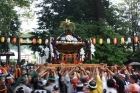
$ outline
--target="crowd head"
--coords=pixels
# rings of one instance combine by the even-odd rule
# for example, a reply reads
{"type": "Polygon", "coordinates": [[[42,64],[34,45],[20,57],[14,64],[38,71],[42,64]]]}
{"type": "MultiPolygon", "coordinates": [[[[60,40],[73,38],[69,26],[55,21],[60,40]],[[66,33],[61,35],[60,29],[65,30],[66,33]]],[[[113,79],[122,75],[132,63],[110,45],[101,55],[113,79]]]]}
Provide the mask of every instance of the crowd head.
{"type": "Polygon", "coordinates": [[[13,91],[12,93],[17,93],[15,92],[20,91],[21,87],[24,91],[24,93],[30,93],[36,91],[47,91],[47,93],[78,93],[76,92],[85,93],[102,93],[106,90],[106,93],[121,93],[136,92],[140,91],[139,80],[140,82],[140,71],[137,69],[132,68],[132,65],[124,66],[120,67],[116,65],[112,66],[108,66],[104,64],[100,64],[93,66],[89,66],[87,67],[83,64],[78,64],[74,66],[70,67],[64,64],[60,64],[60,67],[56,68],[49,65],[50,64],[38,65],[38,64],[33,67],[29,67],[28,71],[25,67],[24,70],[20,65],[16,65],[16,67],[9,66],[9,71],[8,73],[7,66],[8,65],[6,65],[2,67],[0,65],[0,69],[2,73],[0,75],[0,93],[11,93],[11,92],[8,91],[13,91]],[[14,89],[10,88],[14,85],[14,89]],[[132,91],[132,87],[137,87],[133,89],[132,91]],[[14,72],[9,72],[12,71],[14,72]]]}

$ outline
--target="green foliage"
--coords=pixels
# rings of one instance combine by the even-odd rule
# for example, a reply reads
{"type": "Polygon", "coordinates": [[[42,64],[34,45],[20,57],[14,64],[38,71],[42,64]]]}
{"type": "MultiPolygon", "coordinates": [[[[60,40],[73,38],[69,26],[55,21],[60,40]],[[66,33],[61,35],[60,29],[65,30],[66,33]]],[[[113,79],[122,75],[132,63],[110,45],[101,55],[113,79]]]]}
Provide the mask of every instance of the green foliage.
{"type": "Polygon", "coordinates": [[[32,56],[32,58],[36,59],[36,55],[34,54],[30,55],[32,56]]]}
{"type": "MultiPolygon", "coordinates": [[[[11,37],[15,37],[20,35],[21,33],[20,34],[19,30],[21,23],[20,23],[18,15],[17,15],[15,10],[13,9],[17,6],[22,7],[26,7],[24,6],[28,7],[29,6],[29,2],[26,0],[0,0],[0,21],[1,19],[0,26],[0,36],[4,36],[5,38],[5,39],[10,36],[11,37]]],[[[7,51],[9,50],[9,46],[6,41],[6,39],[4,43],[0,43],[0,47],[2,51],[7,51]]]]}
{"type": "MultiPolygon", "coordinates": [[[[45,43],[44,43],[46,39],[49,39],[49,33],[45,31],[40,32],[42,31],[37,31],[35,32],[30,32],[29,34],[33,35],[31,37],[31,38],[35,38],[36,40],[40,38],[42,39],[42,43],[44,44],[41,44],[45,49],[46,45],[45,43]]],[[[41,51],[40,47],[39,49],[40,44],[36,43],[37,44],[33,44],[29,45],[29,49],[30,47],[33,52],[34,50],[34,54],[37,50],[42,58],[43,55],[44,57],[45,52],[44,54],[44,51],[41,51]]]]}
{"type": "Polygon", "coordinates": [[[133,62],[140,62],[140,49],[138,49],[130,58],[132,61],[133,62]]]}
{"type": "Polygon", "coordinates": [[[0,31],[1,35],[6,36],[18,36],[20,34],[19,31],[20,23],[17,15],[15,9],[14,11],[14,7],[19,5],[20,6],[28,6],[26,3],[30,4],[29,3],[29,2],[22,0],[18,1],[20,0],[13,0],[15,1],[11,0],[1,0],[0,3],[0,21],[1,19],[0,26],[0,31]]]}
{"type": "Polygon", "coordinates": [[[67,18],[71,20],[75,23],[76,28],[74,31],[75,34],[79,35],[82,39],[93,38],[93,37],[97,38],[97,43],[99,40],[99,38],[103,38],[104,41],[102,45],[96,44],[95,47],[95,51],[96,49],[95,55],[92,60],[86,60],[87,63],[98,63],[102,62],[110,64],[117,64],[115,63],[122,65],[123,63],[128,61],[128,57],[129,55],[130,57],[131,53],[127,48],[126,50],[126,44],[122,45],[121,43],[120,45],[120,38],[123,36],[125,38],[130,35],[128,33],[128,28],[130,25],[130,23],[127,23],[123,17],[119,14],[117,14],[121,11],[115,6],[111,6],[108,0],[100,0],[98,1],[102,3],[98,5],[96,5],[96,4],[98,0],[50,0],[42,0],[44,1],[36,6],[38,7],[42,7],[42,10],[37,13],[37,14],[42,16],[38,17],[39,21],[38,23],[39,25],[39,30],[49,30],[52,36],[56,38],[58,36],[63,32],[65,32],[59,27],[61,26],[65,29],[66,29],[65,22],[64,23],[63,21],[61,25],[59,25],[61,21],[67,18]],[[118,39],[118,43],[119,44],[115,45],[112,43],[107,45],[106,41],[107,38],[110,38],[113,43],[113,37],[118,39]],[[97,14],[99,14],[103,12],[103,18],[102,16],[97,14]],[[101,10],[100,12],[98,9],[99,7],[101,10]],[[100,16],[102,19],[99,20],[100,16]],[[98,22],[97,20],[98,17],[98,22]]]}
{"type": "MultiPolygon", "coordinates": [[[[122,65],[129,60],[128,59],[127,57],[131,55],[129,54],[132,54],[132,52],[130,52],[124,48],[126,46],[119,43],[121,42],[119,42],[121,37],[118,33],[115,33],[114,29],[112,27],[108,26],[102,26],[100,30],[103,34],[103,37],[102,37],[104,41],[103,40],[103,44],[101,44],[97,43],[95,46],[95,55],[92,60],[92,62],[101,63],[99,62],[104,63],[106,63],[111,65],[116,64],[122,65]],[[113,44],[113,38],[117,38],[118,40],[118,44],[115,45],[113,44]],[[106,41],[107,38],[110,38],[112,41],[111,41],[112,43],[110,44],[109,45],[106,41]]],[[[100,37],[101,39],[100,35],[95,35],[96,38],[97,36],[97,40],[98,42],[100,37]]]]}

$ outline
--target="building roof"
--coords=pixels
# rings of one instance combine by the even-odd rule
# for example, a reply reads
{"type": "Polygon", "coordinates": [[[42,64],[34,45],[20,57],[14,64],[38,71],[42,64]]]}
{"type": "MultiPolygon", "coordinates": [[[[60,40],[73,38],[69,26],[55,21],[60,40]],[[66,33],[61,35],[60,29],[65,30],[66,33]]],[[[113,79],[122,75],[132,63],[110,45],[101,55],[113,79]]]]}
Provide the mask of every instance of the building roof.
{"type": "Polygon", "coordinates": [[[15,56],[14,52],[0,52],[0,56],[15,56]]]}

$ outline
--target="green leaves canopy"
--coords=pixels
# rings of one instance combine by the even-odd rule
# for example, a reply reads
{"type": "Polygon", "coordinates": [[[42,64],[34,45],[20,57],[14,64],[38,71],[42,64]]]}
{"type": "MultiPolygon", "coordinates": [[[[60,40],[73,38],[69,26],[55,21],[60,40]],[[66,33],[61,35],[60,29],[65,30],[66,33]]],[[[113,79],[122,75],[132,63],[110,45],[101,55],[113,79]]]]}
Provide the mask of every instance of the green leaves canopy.
{"type": "MultiPolygon", "coordinates": [[[[14,9],[15,6],[22,7],[29,6],[29,2],[26,0],[0,0],[0,36],[8,37],[10,36],[14,37],[12,36],[19,36],[20,32],[19,31],[20,26],[20,22],[18,18],[18,15],[17,15],[15,10],[14,9]]],[[[8,51],[9,48],[6,42],[6,39],[5,42],[0,44],[0,46],[1,50],[8,51]]]]}
{"type": "MultiPolygon", "coordinates": [[[[63,31],[60,27],[60,25],[59,25],[61,21],[66,19],[67,18],[71,20],[75,23],[76,27],[76,28],[74,31],[74,33],[78,35],[83,38],[83,39],[96,37],[97,39],[102,38],[105,40],[109,37],[112,41],[115,37],[119,39],[122,37],[121,35],[125,36],[123,37],[127,36],[127,28],[129,25],[130,24],[126,24],[126,22],[120,18],[121,17],[117,14],[119,10],[117,7],[111,6],[108,0],[42,0],[44,1],[36,6],[38,7],[42,7],[42,10],[36,13],[40,16],[38,17],[39,21],[38,22],[39,26],[38,30],[49,30],[52,36],[55,37],[56,37],[62,33],[63,31]],[[97,20],[97,19],[101,18],[101,21],[97,20]],[[98,11],[98,9],[100,10],[102,11],[98,11]],[[102,14],[103,12],[103,15],[99,15],[102,14]],[[98,3],[98,5],[95,4],[98,3]]],[[[129,54],[132,54],[124,47],[127,45],[123,45],[117,44],[119,45],[108,44],[105,42],[101,45],[97,44],[96,46],[95,44],[95,51],[96,49],[95,55],[91,63],[95,63],[95,62],[99,63],[100,62],[104,62],[109,64],[113,64],[117,63],[118,64],[122,64],[128,60],[127,58],[129,54]]]]}

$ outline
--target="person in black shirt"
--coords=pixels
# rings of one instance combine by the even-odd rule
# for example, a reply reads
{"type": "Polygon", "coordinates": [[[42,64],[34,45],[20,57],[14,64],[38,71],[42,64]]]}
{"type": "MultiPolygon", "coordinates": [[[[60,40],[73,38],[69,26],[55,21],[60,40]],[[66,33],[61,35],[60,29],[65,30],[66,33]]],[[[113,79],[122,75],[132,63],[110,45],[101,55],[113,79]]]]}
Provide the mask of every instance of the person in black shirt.
{"type": "Polygon", "coordinates": [[[117,78],[117,74],[116,76],[112,71],[107,68],[107,71],[112,75],[116,82],[118,86],[117,87],[118,93],[126,93],[124,92],[125,88],[124,83],[118,76],[117,78]]]}
{"type": "Polygon", "coordinates": [[[7,88],[7,93],[13,93],[12,87],[11,87],[14,83],[14,78],[13,80],[14,77],[10,74],[8,74],[5,79],[6,79],[6,83],[5,84],[7,88]]]}

